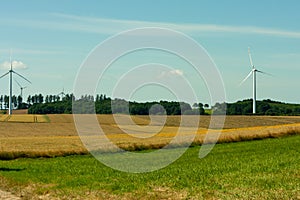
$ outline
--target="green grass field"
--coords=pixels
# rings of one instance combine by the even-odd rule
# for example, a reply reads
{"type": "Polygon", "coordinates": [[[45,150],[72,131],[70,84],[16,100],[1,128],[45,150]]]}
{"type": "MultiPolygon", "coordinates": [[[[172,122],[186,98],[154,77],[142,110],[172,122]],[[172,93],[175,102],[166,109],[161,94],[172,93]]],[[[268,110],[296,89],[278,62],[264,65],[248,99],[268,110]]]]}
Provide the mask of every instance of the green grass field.
{"type": "Polygon", "coordinates": [[[198,159],[199,147],[192,147],[178,160],[164,169],[150,173],[134,174],[116,171],[107,167],[100,163],[91,156],[75,156],[51,158],[27,159],[23,158],[9,161],[0,161],[0,187],[22,196],[26,199],[50,198],[69,199],[211,199],[300,199],[300,135],[287,137],[236,143],[218,144],[208,156],[203,159],[198,159]]]}

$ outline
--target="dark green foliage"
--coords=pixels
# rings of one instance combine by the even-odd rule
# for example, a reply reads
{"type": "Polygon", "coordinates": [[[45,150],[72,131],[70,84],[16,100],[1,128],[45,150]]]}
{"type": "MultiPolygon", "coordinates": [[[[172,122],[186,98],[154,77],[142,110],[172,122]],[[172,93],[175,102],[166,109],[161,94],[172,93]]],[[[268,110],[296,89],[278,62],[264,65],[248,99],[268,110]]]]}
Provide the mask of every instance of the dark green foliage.
{"type": "MultiPolygon", "coordinates": [[[[13,95],[12,98],[12,106],[17,109],[26,109],[28,108],[28,104],[23,102],[23,98],[20,95],[18,96],[13,95]]],[[[0,98],[0,110],[1,110],[5,109],[4,110],[8,109],[9,105],[9,96],[5,95],[1,95],[0,98]]]]}
{"type": "MultiPolygon", "coordinates": [[[[289,116],[296,115],[300,115],[300,105],[298,104],[289,104],[276,101],[273,101],[269,99],[261,101],[257,101],[257,110],[256,108],[257,115],[291,115],[289,116]]],[[[240,101],[233,103],[225,103],[221,104],[217,103],[216,105],[212,107],[214,112],[214,114],[224,113],[225,112],[224,108],[227,107],[226,112],[226,114],[231,115],[248,115],[252,114],[252,103],[253,103],[252,99],[248,99],[246,100],[240,101]]]]}
{"type": "Polygon", "coordinates": [[[72,112],[72,101],[74,98],[72,94],[68,94],[64,96],[60,101],[60,99],[58,95],[47,95],[44,102],[44,96],[40,94],[38,95],[29,96],[27,101],[29,105],[28,113],[31,114],[71,114],[72,112]]]}
{"type": "Polygon", "coordinates": [[[119,113],[121,114],[144,115],[152,114],[159,115],[165,114],[170,115],[178,115],[185,114],[192,115],[205,114],[205,111],[203,107],[203,104],[199,103],[197,108],[193,109],[191,107],[188,103],[171,101],[149,102],[142,103],[140,102],[130,102],[123,99],[112,99],[103,95],[97,95],[95,100],[93,96],[89,95],[82,96],[80,99],[75,100],[75,98],[72,94],[68,94],[60,100],[54,95],[47,95],[45,99],[45,103],[42,102],[43,98],[38,95],[35,95],[28,98],[29,100],[30,106],[27,113],[34,114],[60,114],[64,113],[68,114],[71,113],[86,114],[90,113],[105,114],[115,114],[119,113]]]}
{"type": "Polygon", "coordinates": [[[46,103],[44,104],[40,103],[38,104],[34,104],[28,109],[28,113],[31,114],[64,114],[62,113],[68,114],[72,113],[72,107],[71,102],[54,102],[52,103],[46,103]]]}
{"type": "MultiPolygon", "coordinates": [[[[25,108],[29,107],[28,113],[33,114],[60,114],[81,113],[114,114],[118,113],[122,114],[143,115],[153,114],[160,115],[164,114],[171,115],[179,115],[183,114],[190,115],[206,114],[204,107],[206,108],[209,106],[201,103],[194,103],[192,108],[188,103],[171,101],[147,102],[130,102],[123,99],[112,99],[101,94],[96,96],[96,98],[90,95],[83,96],[75,100],[75,97],[71,94],[66,94],[64,97],[60,98],[56,95],[48,95],[44,98],[41,94],[37,95],[33,95],[28,97],[27,103],[21,103],[23,99],[18,99],[15,101],[19,109],[25,108]]],[[[261,101],[257,101],[257,115],[300,115],[300,104],[290,104],[274,101],[268,99],[261,101]]],[[[216,103],[212,108],[212,113],[221,115],[225,114],[230,115],[252,115],[252,99],[248,99],[246,100],[240,101],[233,103],[216,103]]],[[[8,97],[2,97],[4,108],[8,107],[7,106],[8,97]]]]}

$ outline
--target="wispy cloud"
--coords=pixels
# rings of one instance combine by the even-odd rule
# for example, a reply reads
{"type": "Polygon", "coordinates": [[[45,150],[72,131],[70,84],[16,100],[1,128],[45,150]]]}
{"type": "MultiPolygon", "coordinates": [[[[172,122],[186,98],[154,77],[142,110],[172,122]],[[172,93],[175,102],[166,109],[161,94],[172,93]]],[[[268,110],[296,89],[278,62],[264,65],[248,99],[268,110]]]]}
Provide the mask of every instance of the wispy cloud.
{"type": "MultiPolygon", "coordinates": [[[[20,54],[37,55],[46,55],[53,54],[51,55],[60,54],[65,54],[70,52],[61,49],[47,50],[46,51],[44,46],[43,49],[24,49],[16,48],[12,49],[12,56],[20,54]]],[[[11,56],[9,54],[11,49],[0,49],[0,53],[3,54],[7,54],[7,57],[11,56]]]]}
{"type": "Polygon", "coordinates": [[[184,24],[180,23],[153,22],[146,21],[130,20],[123,20],[100,18],[96,18],[80,16],[53,13],[52,15],[61,19],[67,20],[70,22],[75,22],[70,24],[65,28],[70,28],[73,30],[92,32],[109,33],[116,33],[120,31],[134,28],[149,27],[160,27],[173,29],[184,32],[189,33],[209,32],[222,33],[231,33],[250,34],[267,35],[281,37],[300,38],[300,31],[293,31],[278,29],[267,28],[263,27],[247,26],[232,26],[212,24],[194,24],[188,23],[184,24]],[[79,26],[77,25],[82,24],[79,26]]]}
{"type": "Polygon", "coordinates": [[[161,71],[161,72],[158,78],[167,78],[174,77],[183,76],[184,72],[182,70],[176,69],[171,69],[173,70],[165,71],[161,71]]]}
{"type": "Polygon", "coordinates": [[[0,65],[0,69],[7,70],[9,70],[12,64],[13,69],[26,69],[27,67],[23,62],[19,61],[12,61],[12,63],[11,63],[7,61],[6,61],[1,64],[0,65]]]}
{"type": "Polygon", "coordinates": [[[209,33],[221,33],[244,34],[248,34],[265,35],[277,37],[300,38],[300,31],[294,31],[264,27],[249,26],[245,25],[237,26],[210,24],[177,23],[159,22],[155,22],[132,20],[125,20],[102,18],[91,17],[72,15],[56,13],[49,13],[45,19],[0,19],[0,24],[4,25],[3,24],[11,26],[20,26],[37,28],[42,29],[46,29],[66,31],[85,32],[89,33],[114,34],[130,29],[146,27],[157,27],[173,29],[179,31],[190,34],[209,33]]]}

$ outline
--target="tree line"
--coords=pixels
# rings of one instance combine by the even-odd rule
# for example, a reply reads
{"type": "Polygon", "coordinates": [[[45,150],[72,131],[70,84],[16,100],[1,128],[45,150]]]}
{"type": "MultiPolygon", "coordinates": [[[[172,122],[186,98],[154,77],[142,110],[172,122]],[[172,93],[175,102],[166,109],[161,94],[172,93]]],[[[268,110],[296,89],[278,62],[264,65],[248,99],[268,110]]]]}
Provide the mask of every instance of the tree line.
{"type": "Polygon", "coordinates": [[[77,99],[71,94],[67,94],[61,99],[56,96],[54,98],[49,95],[46,96],[45,99],[38,95],[38,99],[31,100],[30,103],[28,100],[28,113],[33,114],[59,114],[66,113],[64,114],[79,113],[86,113],[109,114],[114,114],[118,113],[123,114],[143,115],[154,114],[161,115],[163,114],[172,115],[189,114],[187,115],[206,114],[202,103],[198,103],[193,106],[193,109],[188,103],[171,101],[147,102],[143,103],[139,102],[133,102],[127,101],[123,99],[112,99],[102,94],[94,96],[90,95],[85,95],[77,99]]]}
{"type": "MultiPolygon", "coordinates": [[[[300,105],[298,104],[290,104],[277,101],[269,100],[271,99],[265,99],[267,100],[257,101],[256,104],[256,115],[268,115],[272,116],[277,115],[287,115],[291,116],[300,115],[300,105]]],[[[238,101],[234,103],[216,103],[213,107],[212,105],[212,110],[214,114],[225,113],[225,111],[227,115],[252,115],[252,107],[253,100],[251,99],[247,99],[242,101],[238,101]]]]}
{"type": "MultiPolygon", "coordinates": [[[[22,96],[12,96],[12,103],[15,109],[28,109],[28,113],[33,114],[57,114],[86,113],[109,114],[113,114],[118,113],[138,115],[158,114],[176,115],[185,114],[189,115],[204,114],[208,111],[209,104],[195,103],[191,107],[189,103],[182,102],[168,101],[146,102],[133,102],[122,99],[112,99],[103,94],[97,95],[95,97],[91,95],[84,95],[79,98],[75,98],[73,94],[57,95],[48,95],[44,96],[41,94],[36,94],[34,95],[29,95],[26,102],[23,102],[22,96]]],[[[257,101],[257,115],[300,115],[300,104],[290,104],[266,99],[268,100],[257,101]]],[[[252,99],[247,99],[242,101],[238,101],[234,103],[217,103],[211,107],[211,113],[218,115],[218,114],[237,115],[252,115],[252,99]]],[[[0,95],[0,110],[6,110],[9,106],[9,97],[6,95],[0,95]]]]}
{"type": "MultiPolygon", "coordinates": [[[[22,102],[24,101],[23,100],[21,96],[20,95],[18,96],[13,95],[12,98],[12,105],[14,108],[21,109],[27,108],[27,104],[22,102]]],[[[1,110],[5,110],[9,108],[9,96],[7,95],[1,95],[0,98],[0,108],[1,110]]]]}
{"type": "MultiPolygon", "coordinates": [[[[41,94],[36,94],[34,95],[30,95],[28,96],[26,101],[24,101],[21,95],[15,96],[14,94],[12,97],[12,103],[13,109],[29,109],[32,105],[36,106],[40,104],[46,104],[58,102],[57,104],[62,104],[62,102],[66,102],[67,101],[72,100],[73,96],[71,94],[67,94],[61,97],[58,95],[48,95],[44,96],[41,94]]],[[[6,111],[9,107],[9,96],[7,95],[0,95],[0,110],[2,110],[2,113],[6,113],[6,111]]],[[[53,113],[56,113],[54,110],[53,113]]]]}

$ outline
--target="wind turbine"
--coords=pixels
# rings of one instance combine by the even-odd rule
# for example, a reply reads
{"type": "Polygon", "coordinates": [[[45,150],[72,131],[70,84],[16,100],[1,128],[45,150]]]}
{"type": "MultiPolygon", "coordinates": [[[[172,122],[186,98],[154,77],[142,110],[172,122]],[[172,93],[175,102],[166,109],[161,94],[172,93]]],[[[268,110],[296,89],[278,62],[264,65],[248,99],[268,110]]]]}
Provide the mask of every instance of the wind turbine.
{"type": "Polygon", "coordinates": [[[15,81],[18,85],[19,86],[21,91],[20,95],[23,100],[23,89],[26,89],[28,87],[24,86],[26,87],[22,87],[18,81],[16,79],[15,81]]]}
{"type": "Polygon", "coordinates": [[[64,87],[62,91],[63,92],[60,92],[57,96],[61,95],[61,100],[63,100],[63,96],[67,95],[64,93],[64,87]]]}
{"type": "Polygon", "coordinates": [[[253,114],[256,114],[256,75],[257,71],[259,73],[270,75],[270,74],[264,72],[256,69],[254,65],[253,64],[253,63],[250,51],[250,47],[248,47],[248,50],[249,58],[252,69],[248,75],[246,77],[241,83],[242,85],[252,74],[253,78],[253,114]]]}
{"type": "Polygon", "coordinates": [[[13,73],[14,73],[28,82],[31,83],[28,79],[18,73],[13,70],[12,60],[11,53],[10,55],[10,70],[6,73],[4,75],[0,76],[0,79],[8,74],[9,74],[9,91],[10,89],[9,94],[9,115],[13,114],[12,113],[12,83],[13,73]]]}

